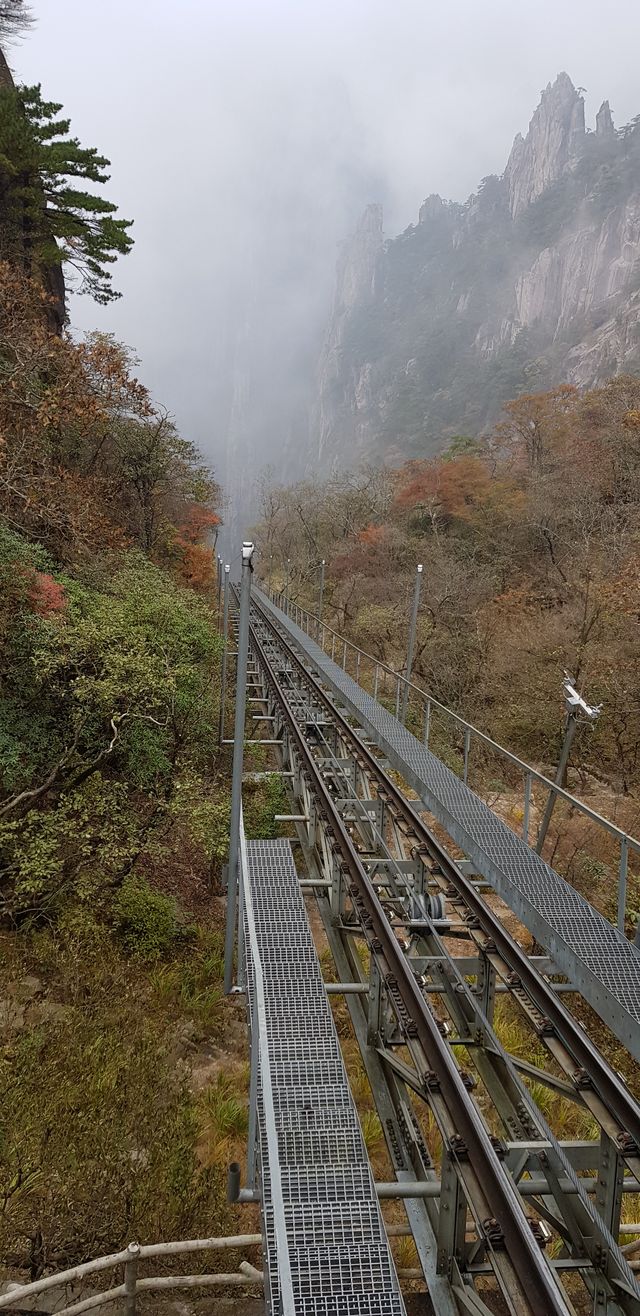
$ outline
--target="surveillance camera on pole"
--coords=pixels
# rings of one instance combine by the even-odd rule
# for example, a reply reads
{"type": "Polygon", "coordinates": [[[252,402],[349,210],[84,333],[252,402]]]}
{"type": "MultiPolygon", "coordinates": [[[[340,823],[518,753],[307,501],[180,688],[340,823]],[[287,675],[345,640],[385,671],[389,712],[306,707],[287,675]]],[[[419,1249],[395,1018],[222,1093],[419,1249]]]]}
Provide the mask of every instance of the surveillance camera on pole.
{"type": "Polygon", "coordinates": [[[603,705],[589,706],[582,696],[576,691],[573,678],[565,671],[563,685],[568,714],[576,716],[579,711],[583,713],[587,719],[593,722],[596,720],[602,710],[603,705]]]}
{"type": "MultiPolygon", "coordinates": [[[[572,744],[578,725],[585,721],[594,724],[602,709],[602,705],[590,706],[575,688],[574,678],[565,671],[563,682],[566,710],[566,720],[563,743],[554,782],[558,787],[563,785],[572,744]]],[[[535,845],[537,853],[541,853],[557,797],[556,791],[550,791],[535,845]]]]}

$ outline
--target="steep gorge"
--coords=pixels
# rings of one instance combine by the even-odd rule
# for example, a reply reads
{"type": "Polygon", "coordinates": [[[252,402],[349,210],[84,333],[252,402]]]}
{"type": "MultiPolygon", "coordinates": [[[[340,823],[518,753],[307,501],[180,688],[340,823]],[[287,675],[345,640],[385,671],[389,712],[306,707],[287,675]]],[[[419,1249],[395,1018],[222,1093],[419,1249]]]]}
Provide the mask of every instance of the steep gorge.
{"type": "Polygon", "coordinates": [[[311,416],[309,464],[325,471],[361,460],[425,455],[443,448],[455,433],[479,433],[499,415],[503,401],[520,393],[541,390],[565,381],[584,387],[640,367],[640,124],[637,120],[617,132],[606,100],[598,112],[594,132],[585,128],[584,101],[565,72],[544,90],[525,137],[517,135],[503,175],[486,177],[466,203],[458,205],[431,194],[420,209],[418,223],[391,241],[384,241],[382,208],[370,205],[341,254],[332,309],[319,365],[317,394],[311,416]]]}

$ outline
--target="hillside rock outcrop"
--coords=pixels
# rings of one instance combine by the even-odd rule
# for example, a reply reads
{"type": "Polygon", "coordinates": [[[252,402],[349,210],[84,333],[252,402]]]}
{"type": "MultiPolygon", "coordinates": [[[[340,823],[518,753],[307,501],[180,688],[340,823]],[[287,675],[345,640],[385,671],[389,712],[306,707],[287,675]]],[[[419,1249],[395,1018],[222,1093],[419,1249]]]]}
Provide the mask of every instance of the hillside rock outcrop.
{"type": "Polygon", "coordinates": [[[504,401],[522,391],[544,389],[564,380],[588,387],[615,373],[640,369],[640,122],[616,132],[608,101],[599,109],[594,132],[586,130],[583,99],[565,72],[544,90],[525,137],[516,136],[503,176],[489,176],[464,205],[431,194],[420,209],[418,223],[391,241],[383,242],[381,208],[370,207],[340,256],[333,305],[319,365],[317,395],[312,415],[310,463],[325,470],[371,458],[391,460],[439,450],[458,432],[477,433],[496,418],[504,401]]]}

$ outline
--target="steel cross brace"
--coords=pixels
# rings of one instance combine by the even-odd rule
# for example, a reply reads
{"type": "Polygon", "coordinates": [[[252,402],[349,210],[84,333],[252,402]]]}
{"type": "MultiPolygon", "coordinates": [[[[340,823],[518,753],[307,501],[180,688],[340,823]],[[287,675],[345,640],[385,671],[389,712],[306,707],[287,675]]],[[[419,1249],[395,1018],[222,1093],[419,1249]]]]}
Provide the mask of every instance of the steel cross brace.
{"type": "MultiPolygon", "coordinates": [[[[522,1124],[522,1104],[520,1104],[519,1115],[514,1121],[514,1108],[518,1112],[518,1097],[522,1097],[522,1088],[516,1083],[508,1083],[506,1105],[502,1096],[497,1098],[495,1075],[488,1071],[495,1069],[496,1053],[489,1041],[487,1014],[480,1006],[487,1003],[487,989],[482,985],[481,1000],[478,1006],[480,1016],[484,1016],[481,1029],[476,1031],[476,1038],[468,1034],[472,1025],[477,1025],[473,1001],[469,992],[465,992],[465,1008],[461,1009],[462,993],[455,990],[461,983],[453,981],[460,976],[453,965],[453,974],[445,974],[434,984],[443,992],[449,1008],[466,1045],[474,1045],[475,1066],[484,1068],[483,1077],[492,1090],[492,1095],[506,1125],[513,1127],[514,1132],[531,1136],[535,1129],[522,1124]],[[488,1059],[489,1070],[485,1068],[488,1059]]],[[[374,838],[375,824],[365,805],[359,819],[353,807],[354,795],[345,793],[341,798],[346,809],[351,809],[352,830],[359,831],[361,839],[371,848],[377,838],[382,854],[378,862],[383,862],[388,869],[387,897],[393,902],[401,901],[407,889],[407,877],[410,872],[404,836],[392,819],[390,838],[396,856],[392,854],[380,832],[374,838]],[[397,867],[399,861],[405,870],[399,883],[400,872],[397,867]]],[[[350,939],[362,931],[358,928],[344,926],[345,904],[341,871],[332,854],[330,841],[322,836],[322,827],[316,827],[314,838],[308,837],[309,846],[318,845],[318,831],[320,835],[319,853],[323,862],[324,873],[328,871],[326,865],[330,858],[331,879],[333,884],[329,921],[333,940],[340,937],[343,953],[352,959],[352,972],[356,972],[356,957],[349,940],[345,941],[343,937],[348,933],[350,939]]],[[[358,764],[342,745],[334,744],[334,754],[323,759],[323,766],[338,779],[335,784],[351,782],[354,793],[359,788],[364,794],[365,802],[370,795],[370,788],[363,773],[358,771],[358,764]]],[[[372,978],[369,996],[372,1008],[372,1018],[366,1022],[365,1049],[370,1049],[373,1041],[380,1038],[381,1020],[385,1013],[381,1007],[386,995],[382,978],[379,974],[377,983],[372,970],[372,978]]],[[[294,787],[302,801],[302,812],[310,817],[312,807],[302,774],[296,771],[295,753],[290,757],[294,773],[294,787]]],[[[576,1228],[576,1213],[569,1211],[573,1227],[568,1232],[574,1235],[574,1244],[580,1253],[576,1264],[584,1265],[583,1239],[581,1230],[576,1228]]],[[[612,1298],[611,1289],[607,1284],[605,1300],[609,1305],[600,1310],[616,1311],[621,1310],[612,1298]]],[[[442,964],[447,962],[447,951],[436,939],[433,946],[442,964]]],[[[548,1195],[550,1185],[538,1160],[536,1167],[542,1181],[541,1187],[548,1195]]],[[[363,1008],[359,997],[357,1002],[347,1001],[352,1018],[354,1011],[363,1008]]],[[[509,1067],[508,1057],[497,1055],[502,1068],[509,1067]]],[[[560,1179],[554,1175],[553,1188],[559,1191],[560,1179]]],[[[540,1202],[541,1215],[547,1211],[546,1199],[540,1202]]],[[[433,950],[428,943],[434,939],[429,937],[424,949],[433,950]]],[[[390,1018],[389,1002],[387,1001],[386,1018],[390,1018]]],[[[290,748],[286,743],[283,747],[284,754],[290,748]]],[[[300,700],[299,705],[304,712],[304,701],[300,700]]],[[[436,954],[432,953],[429,959],[436,960],[436,954]]],[[[417,1074],[418,1090],[420,1089],[420,1080],[417,1074]]],[[[383,1033],[388,1032],[388,1028],[382,1028],[383,1033]]],[[[615,1210],[614,1199],[611,1209],[615,1210]]]]}

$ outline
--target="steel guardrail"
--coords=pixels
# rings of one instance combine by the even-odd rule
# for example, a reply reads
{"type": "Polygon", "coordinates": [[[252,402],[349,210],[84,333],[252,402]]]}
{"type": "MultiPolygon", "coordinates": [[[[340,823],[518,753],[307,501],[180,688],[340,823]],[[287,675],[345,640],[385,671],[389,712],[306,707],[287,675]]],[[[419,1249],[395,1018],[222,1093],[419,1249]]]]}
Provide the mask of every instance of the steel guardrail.
{"type": "Polygon", "coordinates": [[[496,1150],[476,1104],[470,1096],[433,1015],[423,997],[398,941],[385,915],[372,883],[352,843],[302,732],[289,708],[286,693],[267,658],[253,626],[250,640],[261,661],[267,683],[272,689],[306,772],[313,783],[314,799],[334,840],[339,861],[351,881],[351,892],[360,901],[380,943],[389,971],[393,973],[405,1008],[416,1027],[417,1035],[428,1063],[437,1075],[439,1085],[470,1160],[476,1171],[491,1214],[484,1223],[489,1234],[494,1228],[512,1263],[514,1280],[520,1287],[521,1301],[533,1316],[569,1316],[570,1309],[535,1238],[518,1193],[496,1150]]]}
{"type": "Polygon", "coordinates": [[[584,898],[578,891],[520,839],[503,820],[449,768],[351,677],[330,660],[315,642],[265,599],[261,606],[277,622],[339,698],[364,725],[396,769],[476,867],[552,956],[559,972],[566,974],[633,1056],[640,1058],[640,952],[584,898]]]}
{"type": "Polygon", "coordinates": [[[297,667],[316,698],[331,714],[343,737],[353,745],[370,775],[379,782],[384,794],[392,802],[396,814],[405,820],[414,834],[418,846],[424,846],[442,868],[443,872],[478,921],[483,932],[519,979],[529,998],[551,1025],[575,1059],[577,1080],[583,1082],[586,1074],[593,1088],[619,1123],[623,1136],[618,1145],[622,1152],[634,1157],[640,1156],[640,1105],[580,1024],[558,998],[552,987],[531,963],[529,957],[455,862],[344,715],[339,711],[318,680],[308,671],[295,649],[277,629],[271,618],[262,613],[266,623],[276,634],[288,657],[297,667]]]}
{"type": "MultiPolygon", "coordinates": [[[[618,926],[622,929],[626,892],[629,851],[640,856],[640,840],[629,833],[508,749],[388,664],[365,651],[329,626],[316,615],[305,610],[298,605],[290,603],[285,611],[287,616],[294,610],[296,623],[303,619],[305,632],[312,638],[311,631],[315,631],[316,641],[324,651],[325,633],[333,637],[331,658],[335,661],[335,647],[342,650],[342,669],[346,671],[346,656],[349,651],[355,656],[355,679],[359,680],[362,660],[371,664],[375,673],[374,686],[374,699],[378,694],[378,673],[384,673],[396,686],[396,716],[400,707],[400,691],[405,688],[423,704],[425,727],[423,742],[428,746],[431,711],[435,709],[464,733],[464,778],[466,782],[471,743],[474,739],[515,768],[522,775],[524,784],[523,837],[529,845],[529,823],[532,786],[534,782],[543,787],[550,799],[562,801],[614,838],[620,848],[618,882],[618,926]]],[[[282,594],[272,591],[263,583],[260,587],[276,606],[282,607],[282,594]]]]}

